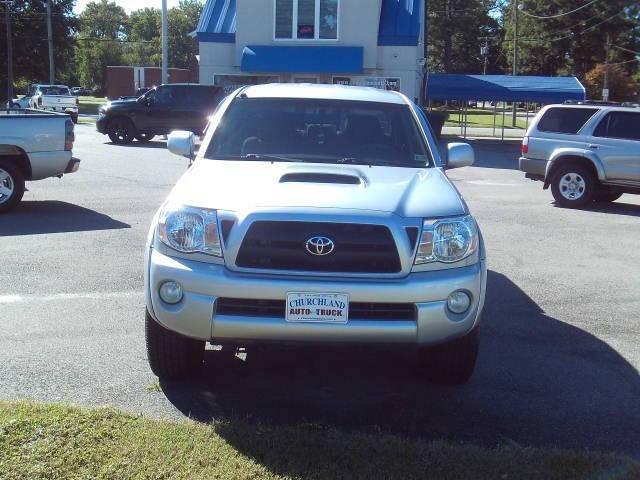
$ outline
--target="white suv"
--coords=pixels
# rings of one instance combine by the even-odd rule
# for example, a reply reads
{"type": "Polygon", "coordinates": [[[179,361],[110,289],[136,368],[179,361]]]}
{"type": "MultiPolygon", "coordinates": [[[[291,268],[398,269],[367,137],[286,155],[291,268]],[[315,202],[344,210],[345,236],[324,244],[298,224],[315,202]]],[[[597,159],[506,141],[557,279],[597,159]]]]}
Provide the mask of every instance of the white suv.
{"type": "Polygon", "coordinates": [[[583,207],[592,201],[609,202],[617,200],[623,193],[640,194],[640,108],[586,102],[582,104],[549,105],[541,110],[528,129],[522,143],[522,154],[519,160],[519,168],[526,173],[527,178],[544,181],[544,188],[551,186],[553,197],[559,205],[572,208],[583,207]]]}

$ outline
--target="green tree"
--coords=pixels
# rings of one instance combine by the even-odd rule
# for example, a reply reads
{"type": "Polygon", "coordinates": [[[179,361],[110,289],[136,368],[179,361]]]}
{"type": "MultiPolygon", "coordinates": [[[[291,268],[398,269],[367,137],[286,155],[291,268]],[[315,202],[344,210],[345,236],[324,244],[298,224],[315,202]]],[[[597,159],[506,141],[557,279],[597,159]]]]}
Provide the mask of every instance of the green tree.
{"type": "MultiPolygon", "coordinates": [[[[639,37],[636,33],[640,25],[640,2],[631,2],[627,0],[614,0],[600,1],[588,4],[581,0],[517,0],[520,6],[519,13],[518,72],[524,74],[563,75],[575,75],[582,79],[597,64],[605,61],[607,35],[611,40],[612,45],[637,50],[639,46],[639,37]]],[[[513,33],[514,21],[513,0],[503,3],[502,16],[505,32],[503,50],[510,69],[513,57],[513,33]]],[[[610,55],[612,61],[633,59],[632,54],[612,47],[610,55]]],[[[631,62],[624,67],[630,74],[638,69],[637,62],[631,62]]]]}
{"type": "Polygon", "coordinates": [[[137,66],[161,66],[161,10],[154,8],[144,8],[132,12],[129,17],[129,26],[127,38],[131,43],[128,43],[125,48],[125,60],[128,65],[137,66]]]}
{"type": "Polygon", "coordinates": [[[500,52],[499,45],[502,33],[500,24],[491,14],[498,4],[497,0],[430,0],[428,4],[428,31],[429,53],[428,61],[429,71],[435,72],[458,73],[483,73],[484,65],[484,59],[481,54],[481,48],[485,43],[489,46],[487,66],[487,73],[494,73],[500,70],[500,52]]]}
{"type": "MultiPolygon", "coordinates": [[[[21,89],[31,82],[49,82],[49,72],[46,7],[44,0],[14,0],[10,6],[11,10],[13,50],[14,85],[21,89]]],[[[74,0],[55,0],[52,4],[52,30],[54,49],[55,81],[62,83],[75,83],[77,79],[74,66],[74,38],[78,25],[77,19],[73,15],[74,0]]],[[[1,4],[0,9],[0,76],[0,99],[6,97],[7,74],[6,33],[4,20],[6,4],[1,4]]]]}
{"type": "Polygon", "coordinates": [[[126,40],[128,18],[124,9],[112,1],[101,0],[88,3],[85,9],[80,16],[80,27],[76,57],[82,84],[86,86],[103,90],[105,85],[106,66],[111,65],[124,65],[123,47],[121,42],[126,40]]]}

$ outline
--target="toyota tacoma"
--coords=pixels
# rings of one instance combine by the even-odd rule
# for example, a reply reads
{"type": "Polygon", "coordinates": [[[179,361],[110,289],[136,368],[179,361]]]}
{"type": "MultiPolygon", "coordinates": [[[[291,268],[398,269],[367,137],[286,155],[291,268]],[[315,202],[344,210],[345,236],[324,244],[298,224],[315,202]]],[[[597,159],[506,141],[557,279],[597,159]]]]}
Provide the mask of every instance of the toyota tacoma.
{"type": "MultiPolygon", "coordinates": [[[[402,94],[362,87],[274,84],[245,87],[228,96],[216,111],[191,168],[180,179],[154,218],[145,251],[146,341],[150,369],[161,378],[185,378],[202,365],[206,342],[223,348],[265,343],[368,344],[414,347],[424,379],[440,383],[465,383],[472,374],[478,353],[480,320],[486,291],[485,251],[480,230],[459,193],[445,173],[445,169],[472,165],[474,156],[469,144],[448,144],[448,160],[444,163],[423,112],[402,94]]],[[[192,159],[195,145],[193,133],[178,131],[169,135],[168,148],[172,152],[192,159]]]]}

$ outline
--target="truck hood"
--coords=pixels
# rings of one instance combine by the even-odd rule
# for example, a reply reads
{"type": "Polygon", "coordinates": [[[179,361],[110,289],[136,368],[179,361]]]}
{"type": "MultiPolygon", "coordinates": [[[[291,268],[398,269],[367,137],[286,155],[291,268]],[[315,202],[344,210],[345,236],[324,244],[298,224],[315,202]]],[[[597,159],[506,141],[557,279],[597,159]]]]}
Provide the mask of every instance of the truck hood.
{"type": "Polygon", "coordinates": [[[326,208],[363,210],[393,213],[402,217],[440,217],[465,214],[467,210],[461,196],[443,172],[437,168],[412,168],[377,166],[333,165],[321,164],[243,161],[223,161],[198,159],[189,171],[179,180],[170,196],[170,201],[191,206],[249,213],[252,209],[273,208],[326,208]]]}

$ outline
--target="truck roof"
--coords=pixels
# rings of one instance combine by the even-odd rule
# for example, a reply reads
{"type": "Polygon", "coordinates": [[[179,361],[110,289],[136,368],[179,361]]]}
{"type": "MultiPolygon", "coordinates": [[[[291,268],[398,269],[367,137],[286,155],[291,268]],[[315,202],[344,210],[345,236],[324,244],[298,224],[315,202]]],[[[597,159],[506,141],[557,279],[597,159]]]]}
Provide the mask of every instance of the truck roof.
{"type": "Polygon", "coordinates": [[[396,104],[406,104],[405,98],[397,92],[368,87],[362,87],[339,85],[313,84],[290,84],[275,83],[271,84],[256,85],[247,87],[242,90],[242,95],[251,98],[302,98],[340,100],[363,101],[396,104]]]}

